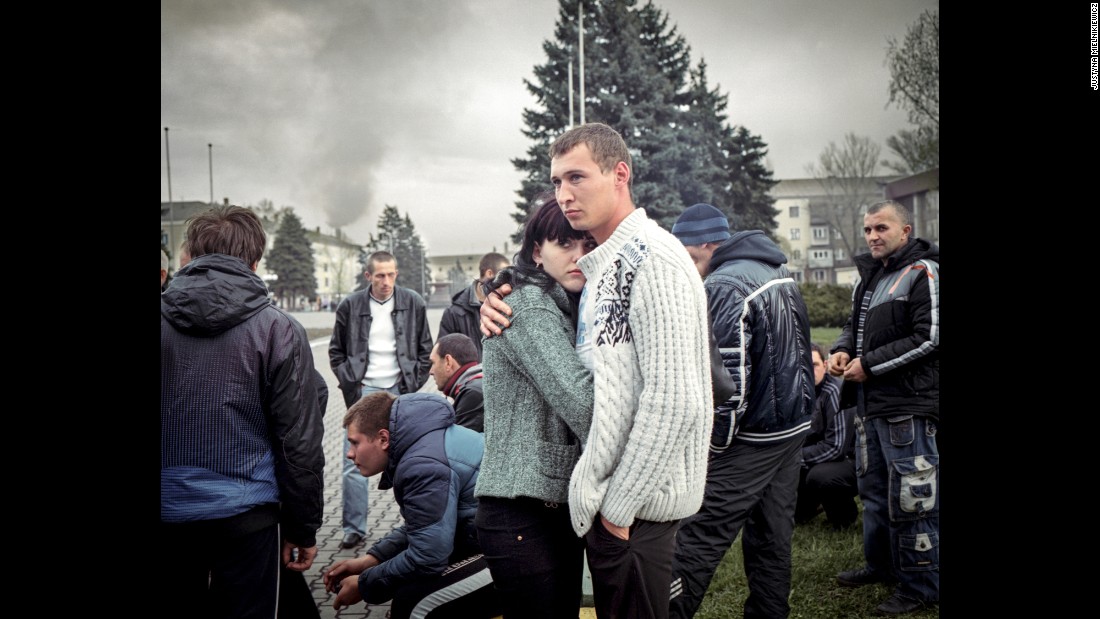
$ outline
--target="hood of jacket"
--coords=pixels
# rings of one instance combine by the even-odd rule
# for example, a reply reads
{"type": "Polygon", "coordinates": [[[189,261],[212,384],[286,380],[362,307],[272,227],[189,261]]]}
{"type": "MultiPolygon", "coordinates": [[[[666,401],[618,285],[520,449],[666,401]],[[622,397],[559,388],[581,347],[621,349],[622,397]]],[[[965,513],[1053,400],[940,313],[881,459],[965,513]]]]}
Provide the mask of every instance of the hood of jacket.
{"type": "Polygon", "coordinates": [[[911,237],[907,243],[894,252],[887,260],[884,267],[881,261],[872,257],[870,252],[857,255],[853,259],[861,276],[865,279],[869,279],[868,275],[877,267],[883,267],[886,272],[892,272],[904,267],[918,260],[925,259],[939,263],[939,253],[938,246],[931,242],[917,237],[911,237]]]}
{"type": "Polygon", "coordinates": [[[390,454],[387,468],[383,472],[378,485],[378,489],[388,489],[393,487],[393,480],[398,464],[409,449],[428,433],[450,427],[455,421],[455,413],[453,407],[442,397],[436,394],[416,392],[399,396],[394,402],[390,415],[390,454]]]}
{"type": "Polygon", "coordinates": [[[253,272],[241,259],[223,254],[206,254],[193,260],[176,274],[169,286],[162,294],[161,315],[178,331],[191,335],[209,336],[221,333],[243,322],[271,304],[267,288],[262,279],[253,272]]]}
{"type": "Polygon", "coordinates": [[[787,263],[787,259],[778,246],[761,231],[756,230],[738,232],[734,234],[717,248],[712,256],[709,267],[711,272],[715,271],[723,264],[729,261],[739,259],[752,259],[776,266],[787,263]]]}

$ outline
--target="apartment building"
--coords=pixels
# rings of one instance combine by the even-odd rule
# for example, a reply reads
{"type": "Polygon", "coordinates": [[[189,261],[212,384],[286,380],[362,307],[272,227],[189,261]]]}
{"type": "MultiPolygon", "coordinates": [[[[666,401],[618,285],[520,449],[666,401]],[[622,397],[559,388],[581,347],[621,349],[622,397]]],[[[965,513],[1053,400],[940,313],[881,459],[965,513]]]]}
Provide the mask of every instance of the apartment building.
{"type": "MultiPolygon", "coordinates": [[[[788,267],[796,281],[853,285],[858,275],[850,256],[867,251],[861,235],[852,232],[847,244],[828,216],[837,198],[835,188],[832,196],[821,179],[781,179],[771,192],[777,210],[775,234],[788,258],[788,267]]],[[[872,177],[847,183],[848,194],[856,197],[863,208],[884,199],[893,199],[903,204],[913,212],[914,235],[939,243],[938,198],[938,168],[910,176],[888,176],[872,177]]]]}

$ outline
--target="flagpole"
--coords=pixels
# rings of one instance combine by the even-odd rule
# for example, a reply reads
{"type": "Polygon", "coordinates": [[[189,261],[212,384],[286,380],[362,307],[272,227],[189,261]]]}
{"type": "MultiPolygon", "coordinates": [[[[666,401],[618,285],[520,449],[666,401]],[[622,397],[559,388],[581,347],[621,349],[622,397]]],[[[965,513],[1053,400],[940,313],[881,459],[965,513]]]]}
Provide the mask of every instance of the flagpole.
{"type": "Polygon", "coordinates": [[[578,4],[579,61],[580,121],[582,125],[586,123],[585,116],[585,95],[584,72],[584,56],[583,1],[578,4]]]}

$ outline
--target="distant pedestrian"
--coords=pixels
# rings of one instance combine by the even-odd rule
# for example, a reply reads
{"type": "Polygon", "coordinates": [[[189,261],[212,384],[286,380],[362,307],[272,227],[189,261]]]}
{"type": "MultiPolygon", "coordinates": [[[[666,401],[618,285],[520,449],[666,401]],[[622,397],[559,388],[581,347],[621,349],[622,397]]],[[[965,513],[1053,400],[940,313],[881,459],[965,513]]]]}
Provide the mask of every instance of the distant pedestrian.
{"type": "Polygon", "coordinates": [[[453,333],[439,338],[431,353],[431,367],[430,372],[442,394],[452,400],[456,415],[456,424],[481,432],[484,428],[483,383],[483,374],[482,364],[478,362],[477,351],[469,337],[461,333],[453,333]]]}
{"type": "MultiPolygon", "coordinates": [[[[395,285],[399,272],[396,258],[388,252],[380,251],[371,254],[367,261],[365,275],[370,284],[367,288],[349,295],[338,306],[329,347],[330,365],[349,408],[363,396],[376,391],[387,391],[395,395],[417,392],[428,379],[431,362],[432,338],[426,319],[426,304],[414,290],[395,285]]],[[[345,460],[342,475],[343,512],[341,525],[345,534],[340,547],[350,548],[360,544],[366,536],[366,520],[368,511],[369,485],[350,460],[345,460]]]]}
{"type": "Polygon", "coordinates": [[[261,222],[251,210],[234,206],[218,206],[190,220],[186,233],[194,259],[161,296],[161,425],[160,452],[161,552],[171,559],[160,563],[159,591],[168,601],[157,612],[170,617],[276,617],[280,566],[301,572],[310,568],[317,553],[316,532],[321,525],[324,457],[321,441],[328,388],[313,366],[313,355],[303,325],[270,303],[265,284],[255,273],[267,241],[261,222]]]}
{"type": "Polygon", "coordinates": [[[168,276],[169,262],[169,258],[162,248],[161,253],[161,280],[162,292],[163,292],[168,276]]]}
{"type": "Polygon", "coordinates": [[[473,522],[478,503],[474,495],[485,444],[481,433],[454,424],[454,410],[441,396],[417,392],[396,397],[385,391],[368,394],[350,407],[343,421],[350,447],[346,455],[364,478],[380,474],[379,490],[393,489],[403,523],[369,548],[363,556],[339,561],[323,576],[326,590],[337,594],[332,606],[338,611],[357,603],[380,604],[393,600],[388,617],[395,619],[414,617],[434,619],[488,619],[501,613],[486,560],[482,556],[473,522]]]}
{"type": "Polygon", "coordinates": [[[482,355],[482,335],[480,331],[480,318],[479,309],[485,297],[483,286],[491,281],[498,272],[509,265],[509,259],[500,253],[492,252],[483,255],[479,263],[479,275],[470,286],[464,288],[453,296],[451,305],[445,309],[439,325],[438,335],[439,339],[451,333],[462,333],[469,337],[474,344],[480,362],[482,355]]]}

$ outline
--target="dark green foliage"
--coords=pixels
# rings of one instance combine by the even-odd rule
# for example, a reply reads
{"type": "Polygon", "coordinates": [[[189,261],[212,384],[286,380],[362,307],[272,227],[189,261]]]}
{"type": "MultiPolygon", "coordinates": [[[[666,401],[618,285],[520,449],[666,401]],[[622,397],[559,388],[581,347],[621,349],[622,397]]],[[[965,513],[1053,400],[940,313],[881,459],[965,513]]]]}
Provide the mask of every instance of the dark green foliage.
{"type": "Polygon", "coordinates": [[[316,297],[316,287],[315,266],[312,246],[306,235],[306,231],[297,215],[289,208],[281,215],[272,250],[265,259],[266,268],[278,277],[270,285],[275,295],[292,309],[297,309],[298,296],[312,299],[316,297]]]}
{"type": "MultiPolygon", "coordinates": [[[[706,84],[706,62],[691,70],[690,48],[664,11],[648,2],[641,6],[629,0],[590,0],[584,1],[585,121],[609,124],[624,136],[632,156],[632,195],[636,204],[668,229],[686,206],[707,201],[727,213],[735,229],[759,229],[773,235],[775,210],[767,191],[776,183],[763,165],[767,145],[743,127],[730,127],[726,122],[727,97],[706,84]]],[[[538,109],[524,109],[525,135],[533,141],[526,158],[512,159],[516,169],[525,173],[512,216],[520,228],[511,238],[520,243],[528,206],[539,192],[550,189],[548,145],[570,126],[568,64],[574,60],[575,124],[580,122],[578,47],[578,0],[559,0],[560,9],[553,40],[544,42],[547,63],[534,68],[535,81],[524,82],[538,103],[538,109]]]]}
{"type": "Polygon", "coordinates": [[[396,206],[386,205],[379,219],[377,236],[371,234],[364,251],[360,256],[361,270],[356,279],[356,290],[361,290],[370,285],[364,274],[370,254],[376,251],[387,251],[395,256],[398,272],[397,284],[415,291],[426,299],[430,293],[431,276],[428,255],[411,219],[407,214],[402,218],[396,206]]]}
{"type": "Polygon", "coordinates": [[[837,284],[819,284],[805,282],[798,284],[807,308],[810,327],[841,327],[845,324],[852,309],[852,297],[853,291],[851,287],[837,284]]]}

